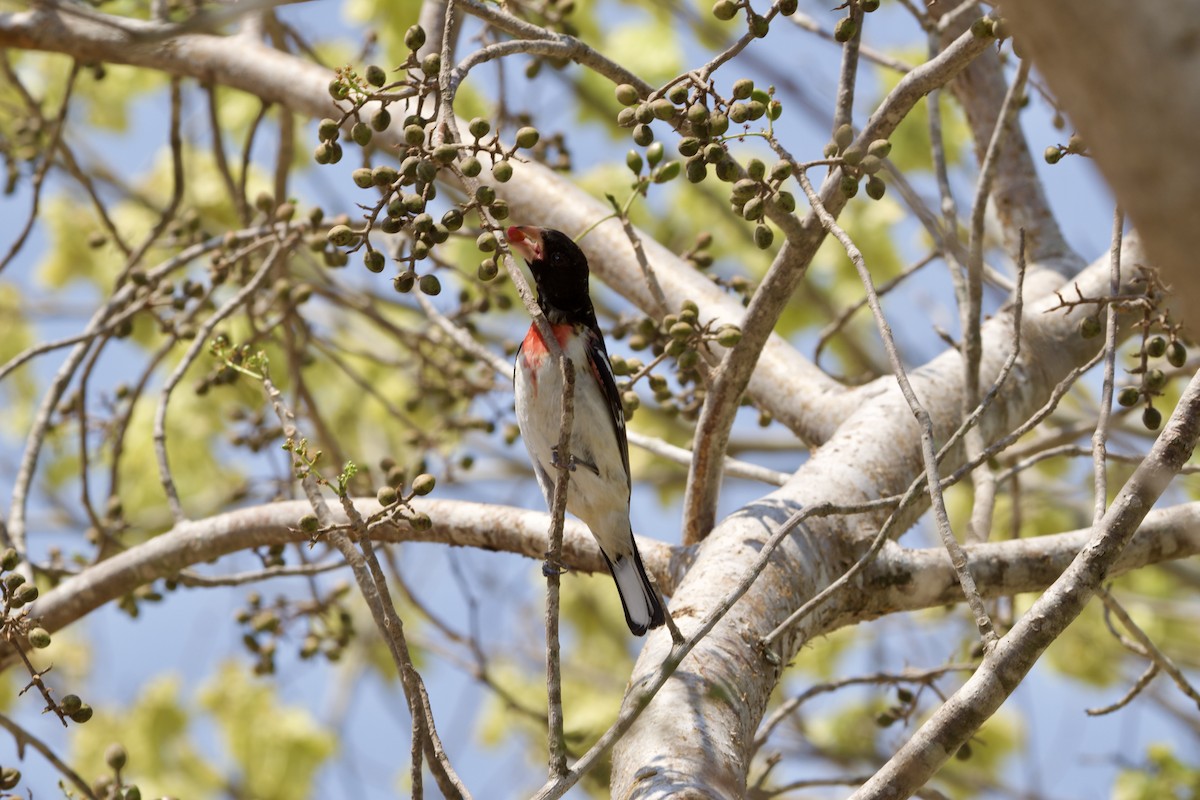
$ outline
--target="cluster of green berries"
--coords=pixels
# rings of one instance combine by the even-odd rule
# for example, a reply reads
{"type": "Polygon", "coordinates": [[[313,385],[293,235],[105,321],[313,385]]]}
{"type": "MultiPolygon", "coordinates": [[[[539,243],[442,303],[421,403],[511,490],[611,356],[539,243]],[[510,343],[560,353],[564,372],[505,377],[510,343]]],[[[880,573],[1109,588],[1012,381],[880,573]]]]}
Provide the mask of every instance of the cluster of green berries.
{"type": "MultiPolygon", "coordinates": [[[[757,38],[764,38],[769,31],[770,17],[757,14],[747,0],[716,0],[711,10],[712,16],[721,21],[730,21],[737,15],[740,9],[744,9],[746,15],[748,30],[757,38]]],[[[790,16],[798,10],[798,0],[776,0],[775,7],[781,15],[790,16]]],[[[870,0],[877,4],[879,0],[870,0]]]]}
{"type": "MultiPolygon", "coordinates": [[[[484,168],[480,156],[490,159],[492,178],[503,184],[514,174],[512,157],[519,150],[535,149],[542,137],[536,128],[525,124],[514,133],[512,147],[505,147],[486,119],[473,118],[467,127],[472,142],[431,144],[430,131],[435,119],[414,112],[402,120],[402,159],[398,167],[387,165],[355,169],[351,177],[359,188],[376,191],[380,198],[370,209],[365,226],[351,226],[349,219],[338,221],[329,228],[320,247],[327,243],[344,256],[362,248],[364,267],[377,274],[386,268],[387,257],[371,245],[370,234],[376,226],[383,234],[394,234],[404,230],[410,234],[407,252],[397,256],[403,268],[393,280],[395,290],[404,293],[417,287],[425,294],[438,295],[442,282],[432,273],[417,275],[417,263],[426,259],[433,247],[443,243],[465,223],[468,212],[487,212],[495,221],[508,218],[508,203],[496,198],[493,188],[481,185],[472,198],[449,209],[436,219],[427,208],[437,195],[436,179],[442,170],[454,169],[469,179],[479,176],[484,168]]],[[[388,89],[385,71],[372,65],[361,79],[352,70],[343,70],[329,89],[335,98],[353,103],[341,120],[323,119],[317,128],[321,144],[316,154],[318,162],[329,163],[337,159],[321,159],[332,151],[348,119],[356,117],[369,99],[385,103],[367,123],[360,119],[351,126],[351,138],[361,146],[369,145],[375,132],[386,130],[392,124],[386,96],[374,91],[388,89]]],[[[433,91],[441,63],[436,53],[419,58],[416,52],[426,41],[425,32],[416,24],[407,31],[405,41],[411,52],[403,67],[411,72],[407,82],[417,89],[419,98],[433,91]],[[410,77],[418,69],[424,78],[410,77]]],[[[480,279],[489,280],[498,273],[493,256],[487,255],[479,268],[480,279]]],[[[494,234],[488,233],[480,238],[480,250],[488,255],[496,250],[494,234]]]]}
{"type": "MultiPolygon", "coordinates": [[[[618,325],[612,333],[619,340],[627,335],[630,348],[635,351],[649,350],[656,359],[666,356],[676,359],[675,378],[689,396],[696,393],[687,387],[696,384],[699,377],[698,369],[701,359],[700,348],[710,341],[728,349],[741,340],[741,330],[734,324],[700,323],[697,303],[686,299],[678,312],[665,315],[661,321],[645,316],[633,324],[618,325]]],[[[614,376],[631,378],[620,383],[621,398],[627,419],[640,407],[640,399],[633,387],[637,380],[646,377],[657,402],[668,412],[682,411],[692,407],[689,397],[677,398],[665,376],[648,371],[640,358],[626,358],[618,354],[611,358],[614,376]]]]}
{"type": "Polygon", "coordinates": [[[1146,404],[1142,416],[1143,425],[1150,430],[1156,430],[1162,425],[1162,413],[1153,406],[1153,398],[1162,394],[1168,379],[1163,369],[1150,365],[1148,359],[1165,359],[1170,366],[1176,368],[1183,367],[1187,360],[1186,346],[1173,335],[1169,340],[1163,336],[1157,335],[1145,339],[1143,346],[1143,365],[1131,371],[1140,376],[1140,385],[1123,387],[1117,394],[1117,401],[1120,406],[1129,408],[1136,405],[1144,399],[1146,404]]]}
{"type": "Polygon", "coordinates": [[[127,753],[124,747],[118,743],[112,743],[106,750],[104,755],[106,764],[113,772],[112,776],[106,775],[92,784],[92,791],[95,796],[109,800],[141,800],[142,794],[137,784],[126,783],[122,778],[121,773],[125,767],[128,759],[127,753]]]}
{"type": "Polygon", "coordinates": [[[764,250],[770,247],[774,238],[773,230],[766,225],[764,218],[768,203],[773,203],[786,214],[795,210],[796,202],[792,193],[781,188],[783,184],[793,173],[793,165],[787,161],[780,161],[773,166],[768,174],[766,164],[758,158],[751,158],[746,165],[747,176],[735,182],[731,188],[730,202],[733,211],[748,221],[755,222],[754,240],[757,247],[764,250]]]}
{"type": "Polygon", "coordinates": [[[861,144],[855,143],[853,129],[849,124],[842,124],[834,132],[833,136],[824,149],[824,154],[828,159],[840,156],[843,168],[840,189],[847,198],[853,197],[857,194],[861,179],[866,176],[866,195],[875,200],[881,199],[886,191],[886,185],[878,174],[891,150],[891,143],[885,139],[878,139],[871,142],[864,148],[861,144]]]}

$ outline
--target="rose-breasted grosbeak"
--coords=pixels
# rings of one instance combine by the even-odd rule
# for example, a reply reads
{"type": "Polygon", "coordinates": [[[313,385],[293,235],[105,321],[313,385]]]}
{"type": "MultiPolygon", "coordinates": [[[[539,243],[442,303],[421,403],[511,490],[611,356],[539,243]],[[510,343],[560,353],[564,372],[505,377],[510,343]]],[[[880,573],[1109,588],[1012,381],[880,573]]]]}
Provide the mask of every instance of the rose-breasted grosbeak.
{"type": "MultiPolygon", "coordinates": [[[[663,605],[645,571],[632,534],[629,513],[631,483],[625,425],[620,397],[588,291],[589,268],[582,250],[568,237],[557,230],[514,226],[507,229],[508,244],[528,262],[537,290],[539,305],[559,344],[575,368],[574,410],[570,449],[571,471],[566,508],[588,526],[597,541],[616,582],[630,631],[639,636],[665,622],[663,605]]],[[[514,375],[516,417],[548,507],[553,501],[562,409],[563,383],[559,366],[550,356],[537,326],[532,324],[517,354],[514,375]]]]}

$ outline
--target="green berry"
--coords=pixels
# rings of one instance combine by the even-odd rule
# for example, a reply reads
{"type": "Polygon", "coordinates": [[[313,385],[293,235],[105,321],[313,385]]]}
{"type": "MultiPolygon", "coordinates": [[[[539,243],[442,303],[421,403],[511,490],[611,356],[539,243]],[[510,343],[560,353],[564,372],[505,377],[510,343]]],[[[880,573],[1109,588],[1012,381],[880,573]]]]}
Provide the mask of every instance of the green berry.
{"type": "Polygon", "coordinates": [[[876,175],[869,175],[865,189],[868,196],[874,200],[880,200],[886,194],[886,185],[882,179],[876,175]]]}
{"type": "Polygon", "coordinates": [[[4,550],[0,557],[0,570],[9,571],[15,569],[19,562],[19,556],[17,552],[14,548],[10,547],[4,550]]]}
{"type": "Polygon", "coordinates": [[[486,119],[479,117],[475,117],[468,123],[468,131],[475,139],[479,139],[485,136],[490,130],[490,124],[486,119]]]}
{"type": "Polygon", "coordinates": [[[353,171],[352,175],[352,179],[358,188],[370,188],[373,184],[372,170],[369,168],[360,168],[353,171]]]}
{"type": "Polygon", "coordinates": [[[1145,427],[1149,430],[1156,430],[1160,427],[1162,420],[1161,412],[1154,408],[1148,406],[1143,412],[1142,420],[1145,427]]]}
{"type": "Polygon", "coordinates": [[[1061,148],[1055,145],[1051,145],[1046,148],[1044,152],[1044,160],[1051,165],[1058,163],[1061,159],[1063,155],[1061,148]]]}
{"type": "Polygon", "coordinates": [[[392,166],[376,166],[372,171],[372,181],[375,186],[383,187],[388,186],[396,182],[399,176],[397,172],[392,166]]]}
{"type": "Polygon", "coordinates": [[[403,133],[405,144],[412,146],[417,146],[423,144],[425,140],[425,132],[422,126],[415,124],[409,124],[404,129],[403,133]]]}
{"type": "Polygon", "coordinates": [[[387,77],[384,69],[376,65],[369,65],[365,72],[365,77],[368,83],[376,87],[381,87],[386,83],[387,77]]]}
{"type": "Polygon", "coordinates": [[[470,156],[459,162],[459,168],[465,176],[470,178],[478,176],[482,170],[482,163],[474,156],[470,156]]]}
{"type": "Polygon", "coordinates": [[[526,126],[519,129],[516,134],[515,139],[516,146],[522,149],[530,149],[536,145],[540,137],[539,131],[535,128],[530,126],[526,126]]]}
{"type": "Polygon", "coordinates": [[[833,135],[833,141],[838,151],[843,150],[850,145],[853,140],[854,136],[852,127],[847,123],[839,126],[835,131],[833,135]]]}
{"type": "Polygon", "coordinates": [[[858,33],[858,27],[856,22],[852,17],[848,16],[838,21],[835,26],[834,37],[837,42],[844,43],[850,41],[858,33]]]}
{"type": "Polygon", "coordinates": [[[766,166],[760,159],[752,158],[747,165],[747,172],[750,178],[755,181],[762,181],[766,175],[766,166]]]}
{"type": "Polygon", "coordinates": [[[404,38],[405,45],[409,50],[414,51],[418,50],[426,43],[426,33],[420,25],[415,24],[407,29],[404,38]]]}
{"type": "Polygon", "coordinates": [[[112,743],[106,750],[104,756],[106,764],[112,769],[118,771],[124,768],[127,762],[127,754],[125,748],[118,743],[112,743]]]}
{"type": "Polygon", "coordinates": [[[498,274],[498,267],[495,260],[491,258],[485,258],[480,263],[477,270],[477,277],[482,281],[487,282],[496,278],[498,274]]]}
{"type": "Polygon", "coordinates": [[[418,284],[421,292],[426,295],[433,296],[440,294],[441,290],[441,285],[439,280],[434,274],[427,274],[420,277],[418,284]]]}
{"type": "Polygon", "coordinates": [[[735,346],[742,339],[742,334],[739,328],[733,325],[725,325],[718,330],[716,339],[717,343],[723,347],[729,348],[735,346]]]}
{"type": "Polygon", "coordinates": [[[1083,338],[1088,339],[1098,336],[1103,330],[1103,326],[1098,316],[1093,314],[1086,317],[1079,322],[1079,333],[1083,338]]]}
{"type": "Polygon", "coordinates": [[[890,154],[892,146],[889,140],[885,139],[878,139],[871,142],[868,146],[867,151],[868,155],[874,156],[880,159],[885,159],[890,154]]]}
{"type": "Polygon", "coordinates": [[[640,173],[644,165],[643,157],[635,150],[628,150],[626,157],[626,165],[635,175],[640,173]]]}
{"type": "Polygon", "coordinates": [[[639,98],[638,90],[633,85],[627,84],[620,84],[615,89],[616,100],[623,106],[631,106],[638,102],[639,98]]]}
{"type": "Polygon", "coordinates": [[[738,7],[733,0],[719,0],[712,6],[712,13],[715,18],[721,21],[729,21],[736,15],[738,7]]]}
{"type": "Polygon", "coordinates": [[[495,164],[492,169],[493,178],[501,183],[505,183],[512,177],[513,171],[512,164],[506,159],[495,164]]]}
{"type": "Polygon", "coordinates": [[[752,79],[743,78],[738,80],[733,84],[732,91],[732,95],[735,100],[743,100],[750,97],[754,88],[754,83],[752,79]]]}
{"type": "Polygon", "coordinates": [[[1187,357],[1187,351],[1184,345],[1178,341],[1173,341],[1167,346],[1166,355],[1168,363],[1172,366],[1177,368],[1181,367],[1185,364],[1187,357]]]}
{"type": "Polygon", "coordinates": [[[745,219],[753,221],[761,218],[764,210],[764,200],[760,197],[753,197],[746,202],[742,209],[742,215],[745,219]]]}
{"type": "Polygon", "coordinates": [[[1163,356],[1167,347],[1167,343],[1164,337],[1160,336],[1156,336],[1149,339],[1146,344],[1146,351],[1147,355],[1153,358],[1157,358],[1163,356]]]}
{"type": "Polygon", "coordinates": [[[390,127],[391,121],[391,113],[385,108],[380,108],[372,117],[370,123],[371,127],[376,131],[381,132],[386,130],[390,127]]]}
{"type": "Polygon", "coordinates": [[[407,293],[411,291],[416,282],[416,274],[411,270],[400,273],[393,280],[393,285],[395,290],[401,293],[407,293]]]}
{"type": "Polygon", "coordinates": [[[355,233],[346,225],[337,225],[330,228],[327,234],[327,240],[335,246],[339,247],[348,246],[357,239],[355,233]]]}
{"type": "Polygon", "coordinates": [[[328,91],[331,97],[335,100],[342,100],[349,96],[350,90],[348,86],[339,78],[335,78],[328,84],[328,91]]]}
{"type": "Polygon", "coordinates": [[[843,175],[840,182],[840,189],[847,198],[852,198],[857,194],[859,186],[858,178],[848,175],[843,175]]]}
{"type": "Polygon", "coordinates": [[[73,713],[69,715],[72,720],[78,724],[84,724],[92,718],[94,712],[91,706],[85,703],[73,713]]]}
{"type": "Polygon", "coordinates": [[[1117,401],[1120,406],[1125,407],[1132,407],[1138,403],[1141,395],[1137,387],[1128,386],[1121,389],[1117,396],[1117,401]]]}
{"type": "Polygon", "coordinates": [[[383,486],[377,492],[377,500],[381,506],[387,507],[393,505],[398,501],[399,497],[396,489],[390,486],[383,486]]]}
{"type": "Polygon", "coordinates": [[[672,118],[676,111],[674,104],[668,99],[664,98],[660,98],[653,101],[649,104],[650,110],[654,118],[661,120],[668,120],[672,118]]]}
{"type": "Polygon", "coordinates": [[[59,708],[68,716],[79,710],[82,706],[82,702],[78,695],[72,694],[68,694],[63,697],[59,703],[59,708]]]}
{"type": "Polygon", "coordinates": [[[368,250],[364,255],[364,264],[367,269],[374,273],[378,273],[382,272],[386,264],[386,258],[382,252],[375,250],[368,250]]]}
{"type": "Polygon", "coordinates": [[[323,141],[334,141],[340,136],[340,131],[338,123],[332,119],[326,118],[321,120],[318,126],[318,138],[323,141]]]}
{"type": "Polygon", "coordinates": [[[772,229],[765,225],[759,225],[755,227],[754,236],[754,240],[757,247],[764,250],[771,246],[774,236],[772,229]]]}
{"type": "Polygon", "coordinates": [[[1152,392],[1158,392],[1166,385],[1166,377],[1164,372],[1159,369],[1149,369],[1144,376],[1143,383],[1146,389],[1152,392]]]}
{"type": "Polygon", "coordinates": [[[51,637],[48,631],[41,627],[34,627],[28,631],[28,639],[31,646],[37,649],[43,649],[47,647],[51,644],[51,637]]]}
{"type": "Polygon", "coordinates": [[[652,130],[648,124],[639,124],[635,126],[632,137],[635,143],[642,146],[647,146],[653,141],[654,135],[652,130]]]}
{"type": "Polygon", "coordinates": [[[419,496],[424,496],[430,494],[436,486],[436,480],[433,475],[426,473],[421,473],[412,481],[412,489],[413,493],[419,496]]]}

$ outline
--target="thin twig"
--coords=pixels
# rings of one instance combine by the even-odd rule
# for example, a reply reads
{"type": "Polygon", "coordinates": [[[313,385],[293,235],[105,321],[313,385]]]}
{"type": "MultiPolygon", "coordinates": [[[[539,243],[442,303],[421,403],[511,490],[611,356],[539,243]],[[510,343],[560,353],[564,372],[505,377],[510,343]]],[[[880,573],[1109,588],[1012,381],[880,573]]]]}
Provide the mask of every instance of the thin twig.
{"type": "Polygon", "coordinates": [[[557,450],[557,474],[551,506],[551,525],[548,534],[549,545],[544,570],[547,581],[546,611],[545,615],[546,639],[547,698],[548,702],[547,735],[549,758],[548,768],[550,780],[561,778],[567,771],[562,698],[560,638],[559,640],[561,561],[564,522],[572,464],[571,445],[574,415],[575,367],[565,353],[560,356],[557,367],[561,370],[563,386],[562,409],[557,450]]]}
{"type": "Polygon", "coordinates": [[[56,769],[76,787],[83,795],[91,800],[98,800],[97,796],[92,790],[90,785],[64,761],[59,758],[51,748],[40,739],[12,719],[0,713],[0,725],[9,731],[13,735],[20,753],[24,745],[30,745],[36,750],[56,769]]]}
{"type": "Polygon", "coordinates": [[[796,177],[824,227],[837,239],[854,264],[867,291],[870,305],[894,374],[901,392],[917,420],[921,430],[921,443],[928,488],[938,531],[949,554],[968,604],[971,609],[985,647],[990,647],[998,637],[969,571],[965,552],[953,535],[939,483],[932,419],[913,391],[894,341],[890,327],[879,303],[870,273],[858,248],[823,205],[805,172],[801,171],[796,177]]]}
{"type": "MultiPolygon", "coordinates": [[[[972,210],[969,253],[966,272],[966,305],[960,307],[963,342],[964,388],[962,402],[964,416],[977,405],[979,394],[979,372],[982,353],[981,322],[982,317],[983,243],[986,210],[1001,144],[1014,119],[1030,68],[1030,61],[1023,60],[1004,98],[980,168],[972,210]]],[[[966,532],[966,540],[973,543],[987,541],[990,536],[991,524],[994,509],[996,484],[994,472],[985,462],[972,475],[974,501],[966,532]]],[[[981,431],[977,428],[966,435],[967,458],[974,458],[985,446],[981,431]]],[[[1022,229],[1020,248],[1023,255],[1025,234],[1022,229]]]]}
{"type": "MultiPolygon", "coordinates": [[[[174,518],[177,522],[186,518],[170,469],[166,444],[166,419],[169,402],[173,391],[202,350],[209,345],[209,338],[217,325],[249,300],[263,283],[278,261],[298,240],[298,236],[294,234],[282,241],[276,241],[253,277],[231,298],[209,317],[200,328],[185,354],[164,384],[155,415],[153,437],[161,482],[174,518]]],[[[246,250],[252,251],[262,246],[264,242],[250,245],[246,250]]]]}
{"type": "Polygon", "coordinates": [[[1141,648],[1149,659],[1173,680],[1181,692],[1200,708],[1200,695],[1172,659],[1160,650],[1145,632],[1135,622],[1107,588],[1102,586],[1097,589],[1096,593],[1110,613],[1117,618],[1141,648]]]}
{"type": "MultiPolygon", "coordinates": [[[[1112,405],[1118,332],[1117,317],[1118,310],[1115,302],[1106,305],[1106,330],[1103,384],[1096,427],[1092,437],[1094,501],[1093,524],[1098,523],[1103,516],[1107,503],[1107,486],[1106,451],[1112,405]]],[[[1124,219],[1123,210],[1118,206],[1114,211],[1113,225],[1110,249],[1110,295],[1116,296],[1120,292],[1121,259],[1124,219]]]]}

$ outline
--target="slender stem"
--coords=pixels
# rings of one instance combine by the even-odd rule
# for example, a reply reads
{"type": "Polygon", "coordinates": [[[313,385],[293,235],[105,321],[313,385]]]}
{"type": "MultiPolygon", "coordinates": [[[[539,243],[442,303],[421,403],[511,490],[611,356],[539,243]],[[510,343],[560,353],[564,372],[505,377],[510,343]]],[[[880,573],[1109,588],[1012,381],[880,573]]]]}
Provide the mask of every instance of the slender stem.
{"type": "MultiPolygon", "coordinates": [[[[1093,523],[1098,523],[1103,516],[1107,503],[1107,489],[1106,450],[1113,395],[1118,328],[1117,321],[1117,307],[1114,302],[1106,305],[1106,330],[1103,385],[1098,417],[1092,440],[1094,499],[1093,523]]],[[[1123,235],[1124,215],[1119,205],[1114,211],[1112,234],[1110,250],[1110,295],[1114,296],[1120,293],[1121,255],[1123,235]]]]}

